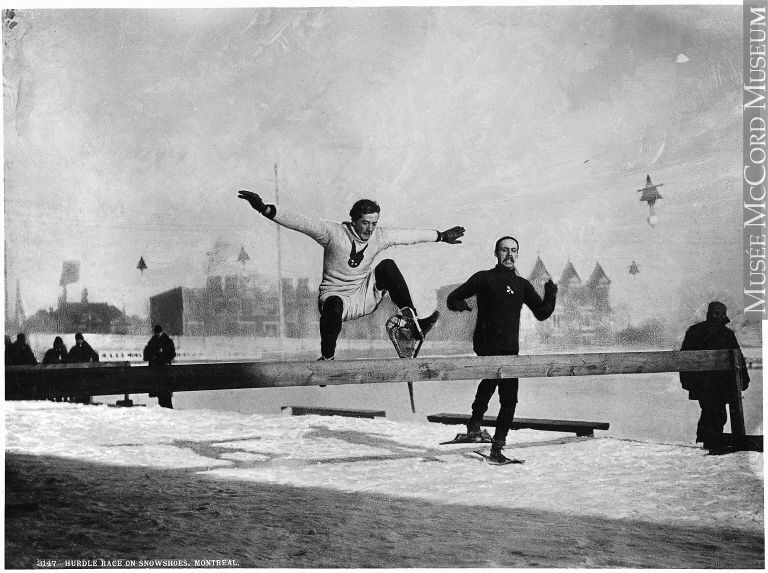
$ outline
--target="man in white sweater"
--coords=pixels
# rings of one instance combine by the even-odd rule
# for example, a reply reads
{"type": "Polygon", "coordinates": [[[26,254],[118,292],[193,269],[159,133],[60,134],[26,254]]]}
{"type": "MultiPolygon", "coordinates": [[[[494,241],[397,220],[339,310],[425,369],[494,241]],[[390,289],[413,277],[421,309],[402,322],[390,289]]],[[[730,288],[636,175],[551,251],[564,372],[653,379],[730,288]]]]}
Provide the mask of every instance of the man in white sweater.
{"type": "MultiPolygon", "coordinates": [[[[351,222],[340,223],[311,218],[294,212],[286,208],[264,203],[258,194],[241,189],[238,195],[264,216],[285,227],[302,233],[312,238],[324,248],[323,275],[319,290],[321,345],[321,359],[330,360],[334,358],[336,343],[343,321],[352,320],[373,312],[387,291],[398,308],[413,308],[413,302],[407,285],[395,262],[390,259],[383,260],[373,268],[372,263],[379,252],[393,245],[440,241],[452,244],[460,243],[465,229],[457,226],[443,232],[426,229],[377,228],[380,210],[376,202],[366,199],[358,200],[350,211],[351,222]]],[[[422,336],[436,323],[439,313],[417,320],[422,336]]]]}

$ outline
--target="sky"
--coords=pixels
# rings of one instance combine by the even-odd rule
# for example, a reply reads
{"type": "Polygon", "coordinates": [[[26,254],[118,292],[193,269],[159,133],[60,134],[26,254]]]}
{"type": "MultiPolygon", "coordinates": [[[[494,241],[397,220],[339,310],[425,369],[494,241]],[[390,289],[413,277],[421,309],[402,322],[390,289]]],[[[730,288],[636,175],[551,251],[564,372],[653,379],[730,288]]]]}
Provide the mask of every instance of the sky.
{"type": "MultiPolygon", "coordinates": [[[[435,307],[434,290],[494,265],[493,243],[508,233],[520,239],[520,271],[525,277],[539,255],[556,279],[569,259],[585,281],[598,261],[610,279],[613,309],[637,322],[651,318],[690,317],[715,296],[727,302],[733,320],[741,304],[741,5],[702,5],[283,8],[64,10],[22,9],[3,21],[6,288],[13,298],[18,279],[26,313],[56,305],[63,260],[80,260],[80,282],[67,288],[71,302],[87,287],[91,302],[109,302],[131,313],[146,314],[148,296],[177,286],[202,287],[212,246],[224,244],[230,272],[276,274],[276,228],[235,196],[247,188],[281,204],[312,216],[344,221],[354,200],[369,197],[381,204],[380,226],[466,229],[464,244],[399,247],[387,252],[402,267],[421,313],[435,307]],[[655,227],[648,225],[648,206],[638,200],[647,175],[662,186],[655,227]],[[235,261],[242,246],[251,258],[245,266],[235,261]],[[634,259],[641,270],[636,276],[627,272],[634,259]],[[142,256],[148,268],[142,273],[135,267],[142,256]]],[[[318,244],[286,229],[281,234],[283,276],[320,281],[322,253],[318,244]]]]}

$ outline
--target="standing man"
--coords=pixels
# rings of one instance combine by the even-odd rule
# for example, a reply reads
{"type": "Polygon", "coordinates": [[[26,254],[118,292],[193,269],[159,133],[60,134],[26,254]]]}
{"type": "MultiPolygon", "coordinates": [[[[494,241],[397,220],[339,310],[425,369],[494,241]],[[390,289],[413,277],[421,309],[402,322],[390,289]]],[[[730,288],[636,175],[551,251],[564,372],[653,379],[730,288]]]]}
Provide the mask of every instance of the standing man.
{"type": "Polygon", "coordinates": [[[54,340],[52,348],[46,351],[43,359],[42,364],[46,365],[53,364],[63,364],[68,362],[68,352],[63,340],[60,336],[56,336],[54,340]]]}
{"type": "MultiPolygon", "coordinates": [[[[495,243],[495,253],[498,263],[493,269],[476,272],[466,282],[449,294],[446,307],[453,311],[471,310],[465,299],[477,296],[477,318],[473,338],[473,347],[477,356],[517,355],[519,351],[519,327],[522,304],[527,305],[537,319],[542,321],[550,317],[555,308],[557,288],[551,279],[544,284],[545,292],[543,301],[528,281],[517,274],[515,267],[519,252],[519,242],[511,236],[503,236],[495,243]]],[[[484,442],[481,430],[481,423],[493,393],[498,386],[500,406],[489,459],[491,463],[500,464],[509,461],[501,452],[513,422],[518,396],[518,378],[485,379],[480,382],[472,407],[472,412],[467,429],[468,441],[484,442]]]]}
{"type": "Polygon", "coordinates": [[[82,333],[79,332],[75,334],[75,345],[69,350],[68,361],[71,363],[78,363],[99,362],[99,357],[98,355],[84,338],[82,333]]]}
{"type": "MultiPolygon", "coordinates": [[[[680,379],[683,389],[689,391],[689,400],[698,400],[701,408],[701,414],[697,425],[696,442],[702,442],[704,448],[715,454],[730,446],[724,440],[723,429],[727,420],[726,404],[732,400],[734,380],[732,372],[680,372],[680,379]]],[[[730,320],[727,315],[727,308],[722,302],[714,301],[708,305],[706,320],[690,327],[686,332],[681,350],[708,350],[741,349],[733,331],[725,326],[730,320]]],[[[746,390],[749,384],[749,376],[742,356],[742,390],[746,390]]]]}
{"type": "MultiPolygon", "coordinates": [[[[175,346],[171,338],[165,333],[160,325],[154,327],[154,334],[145,347],[143,353],[143,359],[148,362],[148,367],[165,367],[170,366],[176,355],[175,346]]],[[[159,406],[172,409],[172,392],[168,391],[159,391],[156,393],[150,393],[149,396],[157,396],[159,406]]]]}
{"type": "MultiPolygon", "coordinates": [[[[68,351],[61,337],[57,335],[54,339],[52,348],[48,349],[45,353],[42,362],[43,365],[64,364],[68,362],[68,351]]],[[[54,400],[60,403],[63,399],[63,397],[58,397],[54,400]]],[[[64,401],[67,401],[65,397],[64,401]]]]}
{"type": "Polygon", "coordinates": [[[18,333],[16,341],[7,348],[6,362],[8,362],[8,354],[11,358],[10,365],[37,365],[38,362],[31,348],[27,342],[26,337],[24,333],[18,333]]]}
{"type": "MultiPolygon", "coordinates": [[[[75,334],[75,345],[69,351],[68,359],[69,363],[80,363],[99,362],[99,356],[84,338],[83,334],[79,332],[75,334]]],[[[90,404],[92,396],[72,396],[69,400],[76,403],[90,404]]]]}
{"type": "MultiPolygon", "coordinates": [[[[342,322],[355,319],[374,312],[387,291],[399,309],[414,307],[408,287],[398,267],[392,259],[385,259],[372,268],[373,259],[383,250],[393,245],[443,241],[450,244],[457,244],[464,233],[464,228],[457,226],[443,232],[426,229],[402,229],[377,227],[381,207],[375,202],[367,199],[356,201],[349,212],[351,222],[340,223],[310,218],[283,207],[264,203],[257,193],[241,190],[238,195],[264,216],[287,228],[303,233],[324,247],[323,273],[319,291],[321,347],[321,360],[333,360],[338,336],[342,327],[342,322]]],[[[421,338],[433,327],[439,316],[438,311],[425,318],[416,320],[421,338]]]]}

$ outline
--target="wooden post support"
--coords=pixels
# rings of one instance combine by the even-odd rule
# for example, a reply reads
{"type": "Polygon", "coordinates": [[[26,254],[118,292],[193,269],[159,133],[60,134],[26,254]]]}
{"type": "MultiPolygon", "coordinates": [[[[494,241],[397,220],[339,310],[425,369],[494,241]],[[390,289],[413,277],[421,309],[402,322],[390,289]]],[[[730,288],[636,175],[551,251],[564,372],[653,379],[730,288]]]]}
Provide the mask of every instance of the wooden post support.
{"type": "Polygon", "coordinates": [[[746,434],[742,397],[742,370],[744,361],[740,350],[734,349],[731,353],[733,377],[733,392],[729,402],[729,411],[731,422],[731,429],[735,440],[743,439],[746,434]]]}
{"type": "Polygon", "coordinates": [[[115,404],[115,406],[126,407],[131,407],[134,405],[132,400],[129,399],[130,394],[124,394],[124,400],[118,400],[115,404]]]}

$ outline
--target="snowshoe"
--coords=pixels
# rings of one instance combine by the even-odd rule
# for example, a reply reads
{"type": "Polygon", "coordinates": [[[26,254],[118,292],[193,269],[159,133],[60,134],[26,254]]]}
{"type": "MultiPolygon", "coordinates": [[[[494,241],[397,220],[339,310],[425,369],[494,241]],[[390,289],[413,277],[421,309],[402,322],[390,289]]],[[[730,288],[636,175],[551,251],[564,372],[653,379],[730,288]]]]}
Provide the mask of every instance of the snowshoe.
{"type": "Polygon", "coordinates": [[[525,463],[524,460],[514,459],[508,458],[499,451],[492,450],[490,454],[487,454],[481,451],[473,452],[488,462],[489,464],[498,466],[512,464],[521,464],[525,463]]]}
{"type": "Polygon", "coordinates": [[[481,430],[480,432],[462,433],[458,433],[454,439],[449,441],[440,443],[440,445],[456,444],[461,443],[492,443],[492,438],[486,430],[481,430]]]}

